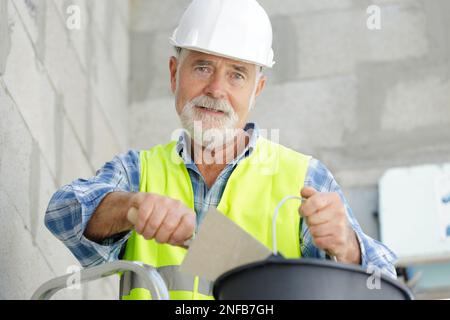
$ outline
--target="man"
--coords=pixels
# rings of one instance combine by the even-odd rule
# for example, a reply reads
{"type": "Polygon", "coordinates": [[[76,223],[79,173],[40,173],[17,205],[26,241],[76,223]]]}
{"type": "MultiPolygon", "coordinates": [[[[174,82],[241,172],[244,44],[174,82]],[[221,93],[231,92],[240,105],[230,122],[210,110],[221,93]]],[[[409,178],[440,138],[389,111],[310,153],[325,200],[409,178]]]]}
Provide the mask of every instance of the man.
{"type": "MultiPolygon", "coordinates": [[[[212,205],[270,248],[271,222],[273,212],[280,200],[289,195],[300,195],[305,199],[302,204],[292,201],[281,207],[277,225],[279,251],[288,258],[311,257],[324,259],[333,255],[339,262],[367,266],[371,263],[392,277],[396,277],[394,265],[395,255],[386,247],[363,233],[332,174],[317,160],[261,138],[257,124],[247,122],[249,114],[267,81],[261,70],[273,67],[272,30],[268,16],[255,0],[194,0],[184,14],[171,39],[177,55],[170,58],[171,89],[175,97],[176,111],[185,130],[176,141],[144,151],[132,151],[116,157],[108,163],[90,180],[77,180],[57,191],[51,200],[46,215],[46,225],[73,253],[85,267],[119,259],[142,261],[158,269],[165,279],[172,299],[211,299],[211,286],[200,279],[182,274],[178,269],[186,252],[184,244],[200,226],[208,209],[212,205]],[[138,214],[131,220],[128,215],[133,207],[138,214]]],[[[123,298],[148,298],[150,293],[136,287],[123,298]]]]}

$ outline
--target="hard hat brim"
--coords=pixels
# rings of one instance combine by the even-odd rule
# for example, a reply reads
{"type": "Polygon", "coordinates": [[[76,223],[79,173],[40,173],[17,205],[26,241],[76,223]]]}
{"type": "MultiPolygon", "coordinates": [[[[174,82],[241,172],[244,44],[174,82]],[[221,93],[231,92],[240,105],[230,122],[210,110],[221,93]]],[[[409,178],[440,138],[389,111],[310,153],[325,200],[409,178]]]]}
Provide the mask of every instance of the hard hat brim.
{"type": "Polygon", "coordinates": [[[276,62],[274,61],[270,64],[253,61],[244,59],[234,56],[221,53],[195,46],[190,46],[178,44],[176,40],[172,37],[170,37],[169,40],[170,44],[176,47],[204,53],[214,55],[221,57],[230,59],[247,63],[266,68],[272,68],[275,64],[276,62]]]}

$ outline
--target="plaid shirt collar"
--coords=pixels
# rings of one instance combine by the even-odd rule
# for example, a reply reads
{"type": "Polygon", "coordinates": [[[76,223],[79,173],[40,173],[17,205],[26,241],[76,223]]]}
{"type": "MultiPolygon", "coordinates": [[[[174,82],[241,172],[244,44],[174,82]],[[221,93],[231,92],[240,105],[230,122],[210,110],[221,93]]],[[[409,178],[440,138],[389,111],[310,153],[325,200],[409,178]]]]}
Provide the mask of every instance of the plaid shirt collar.
{"type": "MultiPolygon", "coordinates": [[[[243,159],[247,157],[252,153],[256,146],[259,135],[259,129],[256,123],[249,122],[251,123],[247,123],[244,129],[250,136],[250,140],[246,147],[233,161],[228,164],[228,166],[235,166],[243,159]]],[[[182,130],[177,142],[176,149],[177,152],[183,160],[185,164],[188,168],[196,168],[196,166],[192,159],[191,154],[191,138],[186,130],[182,130]]]]}

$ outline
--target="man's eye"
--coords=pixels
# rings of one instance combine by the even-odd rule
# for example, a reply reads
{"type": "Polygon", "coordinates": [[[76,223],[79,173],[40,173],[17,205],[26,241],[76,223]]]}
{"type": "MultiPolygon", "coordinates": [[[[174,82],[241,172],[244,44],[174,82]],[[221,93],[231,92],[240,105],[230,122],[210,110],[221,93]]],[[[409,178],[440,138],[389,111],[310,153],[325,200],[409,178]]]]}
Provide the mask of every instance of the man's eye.
{"type": "Polygon", "coordinates": [[[204,67],[201,66],[197,67],[196,66],[195,70],[200,72],[202,73],[206,73],[210,72],[210,69],[208,67],[204,67]]]}
{"type": "Polygon", "coordinates": [[[233,79],[238,80],[244,80],[245,78],[242,74],[238,73],[233,73],[233,79]]]}

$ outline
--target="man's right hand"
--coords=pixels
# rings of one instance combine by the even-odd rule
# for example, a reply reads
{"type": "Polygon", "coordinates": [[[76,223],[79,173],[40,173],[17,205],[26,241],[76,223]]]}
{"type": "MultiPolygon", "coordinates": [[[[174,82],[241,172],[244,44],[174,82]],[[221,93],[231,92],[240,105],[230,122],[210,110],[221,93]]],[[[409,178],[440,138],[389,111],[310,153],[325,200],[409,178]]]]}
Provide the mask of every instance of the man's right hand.
{"type": "Polygon", "coordinates": [[[154,239],[159,243],[165,243],[177,246],[182,246],[185,241],[191,238],[194,233],[196,224],[196,216],[194,212],[180,201],[152,193],[135,193],[130,200],[130,208],[137,208],[137,216],[133,222],[136,232],[141,235],[147,240],[154,239]]]}

